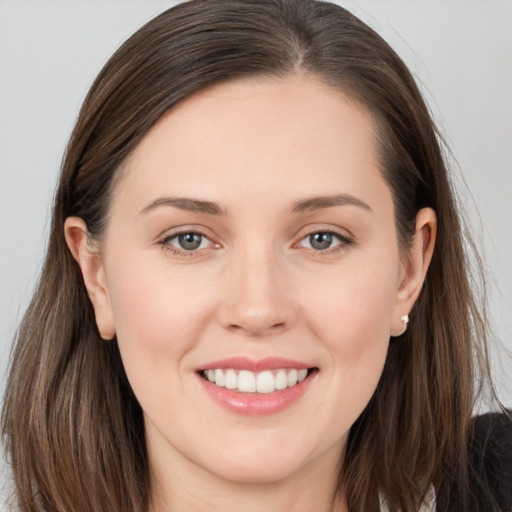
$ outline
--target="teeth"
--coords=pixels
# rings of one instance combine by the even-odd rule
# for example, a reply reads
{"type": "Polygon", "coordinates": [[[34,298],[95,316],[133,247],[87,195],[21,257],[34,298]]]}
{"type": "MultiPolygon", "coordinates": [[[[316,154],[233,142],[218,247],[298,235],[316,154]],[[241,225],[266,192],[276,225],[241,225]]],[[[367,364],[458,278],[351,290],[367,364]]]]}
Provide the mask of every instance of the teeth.
{"type": "Polygon", "coordinates": [[[256,392],[256,378],[254,374],[249,371],[243,370],[239,372],[238,381],[238,390],[244,392],[256,392]]]}
{"type": "Polygon", "coordinates": [[[258,374],[256,380],[256,391],[259,393],[270,393],[275,391],[275,381],[274,377],[270,371],[265,371],[258,374]]]}
{"type": "Polygon", "coordinates": [[[285,370],[279,370],[276,375],[275,380],[275,389],[278,390],[285,389],[288,385],[288,379],[287,374],[285,370]]]}
{"type": "Polygon", "coordinates": [[[238,386],[238,378],[234,370],[228,370],[225,375],[225,387],[228,389],[236,389],[238,386]]]}
{"type": "Polygon", "coordinates": [[[222,370],[218,369],[216,369],[215,372],[215,382],[217,386],[224,387],[225,383],[224,381],[225,381],[224,373],[222,370]]]}
{"type": "Polygon", "coordinates": [[[293,369],[288,373],[288,387],[294,386],[297,382],[298,373],[297,370],[293,369]]]}
{"type": "Polygon", "coordinates": [[[224,387],[242,392],[255,393],[269,393],[291,387],[304,380],[308,373],[308,369],[280,369],[276,371],[267,370],[257,373],[246,370],[242,370],[238,371],[233,369],[212,369],[203,371],[204,376],[211,382],[220,387],[224,387]]]}

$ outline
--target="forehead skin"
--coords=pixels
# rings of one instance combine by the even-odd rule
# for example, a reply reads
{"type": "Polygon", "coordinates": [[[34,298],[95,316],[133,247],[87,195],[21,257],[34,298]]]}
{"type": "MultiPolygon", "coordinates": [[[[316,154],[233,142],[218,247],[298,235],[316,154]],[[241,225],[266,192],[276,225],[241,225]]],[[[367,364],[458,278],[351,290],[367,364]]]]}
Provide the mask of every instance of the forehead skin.
{"type": "MultiPolygon", "coordinates": [[[[198,182],[205,196],[216,191],[220,182],[224,193],[231,191],[233,196],[242,191],[233,180],[233,175],[251,181],[252,191],[266,193],[269,189],[298,180],[314,196],[328,192],[310,168],[321,168],[321,174],[332,170],[340,181],[340,189],[344,186],[338,171],[342,168],[352,170],[351,180],[355,188],[364,195],[364,188],[371,192],[363,170],[370,168],[376,170],[379,186],[384,182],[378,157],[375,125],[369,112],[357,102],[310,75],[293,75],[286,78],[254,78],[219,84],[201,91],[187,98],[168,111],[152,128],[123,165],[114,190],[114,203],[121,189],[131,194],[134,200],[150,196],[154,174],[166,173],[176,189],[182,187],[181,194],[195,196],[198,182]],[[267,104],[278,105],[274,115],[268,116],[267,104]],[[236,162],[239,168],[228,168],[225,162],[236,162]],[[158,149],[165,146],[170,149],[165,155],[158,149]],[[294,120],[294,130],[289,131],[290,118],[294,120]],[[344,152],[339,149],[348,146],[354,151],[344,152]],[[258,159],[254,159],[254,148],[258,148],[258,159]],[[290,153],[297,155],[292,162],[289,157],[290,153]],[[275,169],[275,161],[279,161],[279,169],[275,169]],[[347,125],[347,111],[351,121],[347,125]],[[326,124],[334,129],[326,131],[326,124]]],[[[276,198],[283,206],[286,201],[286,186],[276,198]]]]}

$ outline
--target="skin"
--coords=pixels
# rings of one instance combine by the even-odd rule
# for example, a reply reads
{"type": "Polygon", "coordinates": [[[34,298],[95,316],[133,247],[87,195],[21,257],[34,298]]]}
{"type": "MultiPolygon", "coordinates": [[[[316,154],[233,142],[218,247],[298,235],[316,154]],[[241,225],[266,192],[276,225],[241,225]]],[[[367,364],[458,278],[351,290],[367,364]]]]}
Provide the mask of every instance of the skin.
{"type": "Polygon", "coordinates": [[[83,220],[69,217],[64,227],[69,247],[81,268],[96,315],[99,332],[107,341],[116,334],[127,375],[143,410],[153,479],[153,510],[312,511],[345,510],[342,490],[334,502],[338,473],[350,427],[368,403],[381,376],[390,337],[403,331],[401,316],[410,312],[423,284],[434,246],[436,219],[430,208],[419,211],[412,246],[405,254],[398,246],[391,193],[380,169],[371,115],[349,98],[304,74],[281,79],[237,81],[213,87],[190,97],[161,118],[127,160],[114,193],[105,237],[96,245],[87,242],[83,220]],[[319,369],[304,396],[279,413],[259,417],[238,415],[218,405],[205,393],[195,370],[211,361],[241,355],[257,359],[270,356],[293,358],[319,369]],[[165,204],[143,211],[161,197],[187,197],[216,203],[223,215],[191,211],[165,204]],[[292,211],[298,201],[342,194],[356,198],[366,205],[345,204],[292,211]],[[182,252],[175,233],[197,231],[206,236],[197,251],[182,252]],[[335,232],[332,247],[321,251],[311,246],[310,233],[335,232]]]}

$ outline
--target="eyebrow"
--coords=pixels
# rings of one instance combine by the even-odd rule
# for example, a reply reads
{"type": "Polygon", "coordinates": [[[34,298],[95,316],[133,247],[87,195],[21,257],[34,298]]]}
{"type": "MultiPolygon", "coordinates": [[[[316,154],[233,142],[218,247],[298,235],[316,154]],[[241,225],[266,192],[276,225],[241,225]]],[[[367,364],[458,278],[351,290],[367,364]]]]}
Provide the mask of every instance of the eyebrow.
{"type": "Polygon", "coordinates": [[[355,206],[360,207],[371,212],[373,211],[368,204],[356,197],[346,194],[339,194],[341,195],[329,196],[323,196],[315,197],[299,201],[295,203],[292,209],[292,213],[300,213],[314,211],[320,209],[336,206],[352,205],[355,206]]]}
{"type": "MultiPolygon", "coordinates": [[[[184,197],[159,197],[141,210],[140,214],[144,214],[152,210],[162,206],[172,207],[184,210],[217,216],[227,216],[227,211],[214,202],[184,197]]],[[[353,196],[346,194],[331,196],[322,196],[310,198],[296,202],[292,208],[292,213],[300,213],[309,212],[325,208],[336,206],[352,205],[360,207],[371,212],[372,210],[368,204],[353,196]]]]}
{"type": "Polygon", "coordinates": [[[141,210],[140,214],[144,214],[156,208],[163,206],[172,207],[188,211],[217,216],[225,216],[227,212],[218,205],[219,204],[213,202],[191,198],[179,197],[160,197],[152,202],[141,210]]]}

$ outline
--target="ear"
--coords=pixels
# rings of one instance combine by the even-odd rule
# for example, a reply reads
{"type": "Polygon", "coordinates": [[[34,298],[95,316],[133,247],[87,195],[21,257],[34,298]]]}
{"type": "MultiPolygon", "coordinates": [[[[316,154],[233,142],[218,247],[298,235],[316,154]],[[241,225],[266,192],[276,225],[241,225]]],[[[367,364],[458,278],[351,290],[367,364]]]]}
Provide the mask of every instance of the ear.
{"type": "Polygon", "coordinates": [[[68,217],[65,222],[64,227],[66,242],[73,256],[80,268],[89,297],[93,305],[97,326],[101,337],[106,340],[111,340],[115,334],[115,329],[111,305],[109,297],[104,268],[100,252],[88,235],[87,227],[85,223],[81,218],[75,217],[68,217]]]}
{"type": "Polygon", "coordinates": [[[437,225],[437,218],[433,209],[429,208],[423,208],[418,213],[416,217],[416,224],[415,233],[410,247],[406,253],[402,268],[402,272],[393,313],[391,325],[391,336],[398,336],[405,332],[407,325],[407,320],[403,317],[409,314],[421,291],[432,257],[435,244],[437,225]]]}

